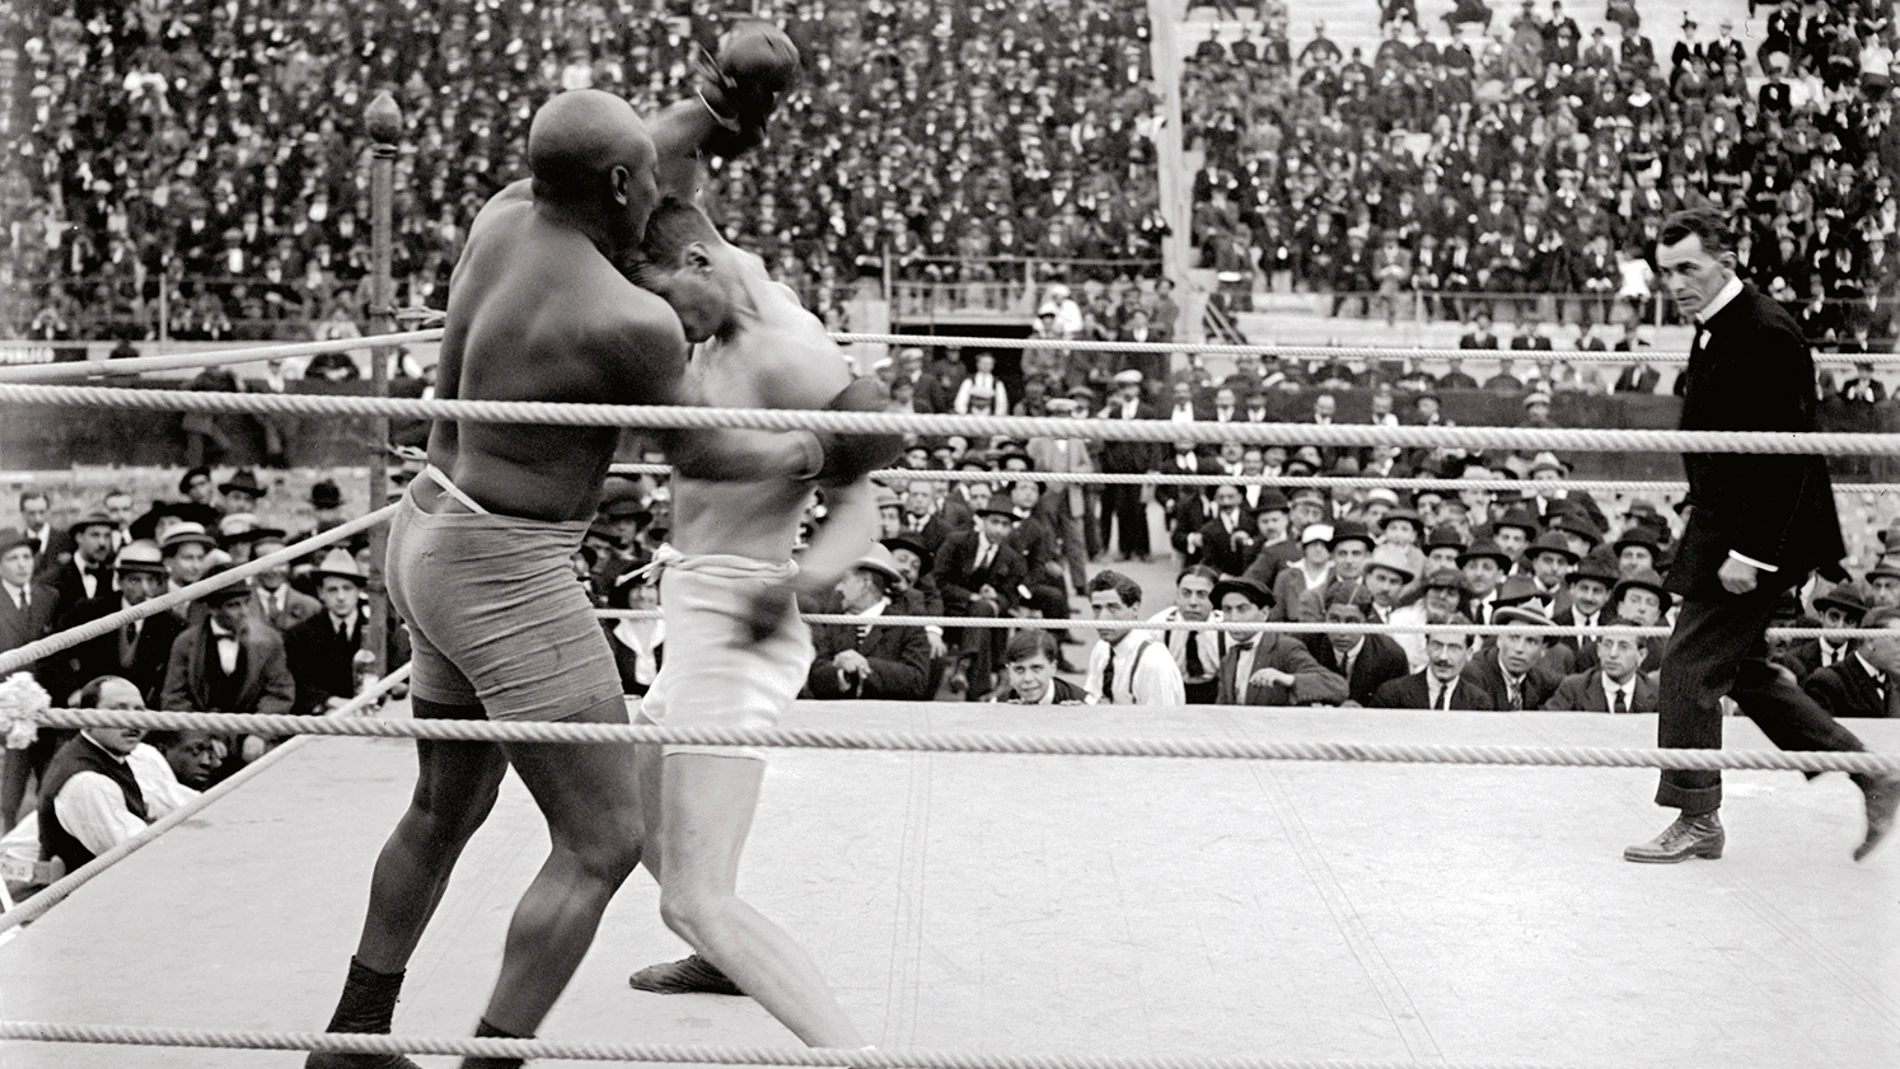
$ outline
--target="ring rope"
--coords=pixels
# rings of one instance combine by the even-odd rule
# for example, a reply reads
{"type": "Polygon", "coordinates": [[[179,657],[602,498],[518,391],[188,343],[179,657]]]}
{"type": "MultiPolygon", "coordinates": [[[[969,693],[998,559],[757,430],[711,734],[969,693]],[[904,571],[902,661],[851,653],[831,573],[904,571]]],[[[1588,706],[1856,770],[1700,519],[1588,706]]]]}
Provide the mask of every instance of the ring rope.
{"type": "MultiPolygon", "coordinates": [[[[1505,624],[1447,624],[1367,622],[1359,623],[1316,621],[1265,621],[1251,622],[1138,619],[1116,623],[1114,630],[1157,631],[1208,631],[1250,634],[1407,634],[1483,636],[1517,635],[1658,638],[1673,634],[1672,627],[1505,624]]],[[[1053,619],[1038,617],[970,617],[884,614],[876,618],[877,626],[904,626],[989,629],[1102,630],[1102,625],[1090,619],[1053,619]]],[[[1865,628],[1789,627],[1768,629],[1767,636],[1787,638],[1865,638],[1888,634],[1891,629],[1865,628]]],[[[800,613],[804,622],[821,625],[864,626],[866,617],[840,613],[800,613]]],[[[662,620],[664,609],[595,609],[599,619],[662,620]]]]}
{"type": "MultiPolygon", "coordinates": [[[[0,937],[38,918],[89,881],[197,814],[306,742],[310,736],[299,734],[237,771],[231,777],[215,785],[48,886],[0,917],[0,937]]],[[[331,718],[358,717],[410,677],[411,666],[406,663],[342,706],[324,715],[331,718]]]]}
{"type": "MultiPolygon", "coordinates": [[[[1863,752],[1460,745],[1350,742],[1277,742],[1214,738],[1154,738],[1060,735],[1021,735],[990,732],[911,732],[800,728],[747,729],[603,723],[369,718],[315,718],[290,715],[91,709],[48,709],[37,714],[36,723],[56,727],[96,726],[237,733],[563,744],[648,744],[1066,756],[1583,767],[1880,772],[1900,770],[1900,755],[1863,752]]],[[[1117,710],[1143,711],[1141,706],[1117,706],[1117,710]]]]}
{"type": "MultiPolygon", "coordinates": [[[[858,1069],[1036,1069],[1420,1069],[1419,1063],[1171,1055],[1001,1054],[907,1050],[682,1045],[462,1037],[438,1037],[137,1026],[15,1021],[0,1023],[0,1039],[43,1042],[378,1054],[443,1055],[470,1057],[722,1065],[835,1067],[858,1069]]],[[[1549,1069],[1521,1064],[1434,1063],[1432,1069],[1549,1069]]]]}
{"type": "MultiPolygon", "coordinates": [[[[1369,477],[1237,475],[1217,474],[979,471],[894,468],[871,471],[867,477],[886,484],[913,481],[996,483],[1021,479],[1050,484],[1190,486],[1267,486],[1284,488],[1351,489],[1401,488],[1414,491],[1513,490],[1561,490],[1582,492],[1679,494],[1687,491],[1687,482],[1658,480],[1599,480],[1565,479],[1528,481],[1519,479],[1434,479],[1397,476],[1369,477]]],[[[608,473],[619,476],[672,475],[672,465],[655,463],[615,463],[608,473]]],[[[1836,492],[1900,492],[1900,483],[1868,484],[1836,484],[1836,492]]]]}
{"type": "Polygon", "coordinates": [[[1358,425],[1354,424],[1228,423],[917,414],[500,401],[393,399],[371,397],[143,390],[55,385],[0,384],[0,403],[174,411],[215,414],[283,414],[630,428],[740,428],[779,431],[809,430],[858,435],[917,433],[1168,443],[1306,444],[1335,447],[1390,445],[1430,448],[1856,456],[1900,455],[1900,434],[1865,432],[1812,433],[1358,425]]]}
{"type": "Polygon", "coordinates": [[[168,592],[96,620],[73,627],[0,654],[0,678],[42,658],[115,631],[123,625],[179,606],[280,564],[288,564],[316,549],[344,540],[381,522],[392,514],[398,506],[391,504],[324,532],[177,590],[168,592]]]}
{"type": "Polygon", "coordinates": [[[187,352],[125,359],[95,359],[82,362],[24,365],[0,369],[0,382],[31,383],[93,377],[117,377],[151,372],[214,367],[249,362],[364,350],[387,346],[438,341],[444,333],[441,329],[433,329],[312,342],[187,352]]]}

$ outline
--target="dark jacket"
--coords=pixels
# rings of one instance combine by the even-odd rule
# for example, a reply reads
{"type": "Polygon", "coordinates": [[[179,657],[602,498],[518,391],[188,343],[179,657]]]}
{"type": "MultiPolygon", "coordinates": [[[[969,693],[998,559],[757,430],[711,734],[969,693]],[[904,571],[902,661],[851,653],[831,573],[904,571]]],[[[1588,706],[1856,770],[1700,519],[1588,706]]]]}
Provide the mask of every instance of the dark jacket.
{"type": "Polygon", "coordinates": [[[173,643],[160,705],[163,709],[278,714],[291,713],[295,698],[295,682],[288,665],[282,637],[264,625],[252,624],[239,633],[240,650],[231,701],[215,703],[215,682],[210,671],[218,665],[209,620],[191,625],[173,643]]]}
{"type": "MultiPolygon", "coordinates": [[[[1430,689],[1425,677],[1429,667],[1390,681],[1380,687],[1375,695],[1375,707],[1416,710],[1429,708],[1430,689]]],[[[1461,679],[1451,695],[1451,710],[1492,711],[1496,708],[1486,690],[1467,679],[1461,679]]]]}
{"type": "Polygon", "coordinates": [[[1291,685],[1257,685],[1239,677],[1243,660],[1252,656],[1252,646],[1232,646],[1225,652],[1219,667],[1217,704],[1229,705],[1282,706],[1338,703],[1347,696],[1346,682],[1337,673],[1322,667],[1303,643],[1294,636],[1262,633],[1257,640],[1262,647],[1257,658],[1251,661],[1252,671],[1273,668],[1295,676],[1291,685]]]}
{"type": "Polygon", "coordinates": [[[1892,717],[1900,714],[1894,706],[1900,695],[1882,695],[1879,683],[1868,674],[1857,658],[1850,656],[1832,666],[1817,669],[1803,684],[1803,690],[1833,717],[1892,717]]]}
{"type": "MultiPolygon", "coordinates": [[[[328,612],[322,612],[295,625],[285,632],[282,639],[288,665],[296,685],[296,697],[292,712],[301,715],[321,715],[329,698],[351,699],[356,693],[357,670],[354,664],[355,654],[364,647],[369,615],[367,608],[357,613],[350,637],[346,640],[338,636],[328,612]]],[[[392,670],[408,661],[409,645],[400,623],[392,619],[387,624],[386,643],[387,670],[392,670]]],[[[255,627],[269,626],[260,622],[255,627]]]]}
{"type": "Polygon", "coordinates": [[[997,545],[995,554],[986,567],[980,570],[976,568],[976,556],[979,546],[978,534],[972,531],[955,535],[947,539],[938,555],[933,572],[943,597],[946,611],[951,615],[969,615],[971,602],[983,586],[988,585],[994,588],[1000,600],[999,611],[1006,612],[1021,600],[1020,588],[1026,577],[1026,564],[1020,554],[1008,545],[997,545]]]}
{"type": "MultiPolygon", "coordinates": [[[[29,583],[31,603],[23,610],[16,607],[12,598],[0,588],[0,652],[9,651],[44,637],[50,632],[57,605],[57,592],[50,583],[34,581],[29,583]]],[[[35,666],[29,663],[22,670],[35,671],[35,666]]]]}
{"type": "MultiPolygon", "coordinates": [[[[1347,680],[1348,698],[1362,706],[1369,707],[1375,704],[1377,691],[1387,682],[1408,675],[1409,667],[1406,653],[1392,638],[1380,634],[1365,635],[1363,647],[1353,663],[1351,678],[1347,680]]],[[[1337,653],[1329,640],[1315,643],[1314,653],[1316,661],[1328,670],[1338,674],[1341,667],[1337,653]]]]}
{"type": "MultiPolygon", "coordinates": [[[[1502,711],[1510,709],[1509,692],[1495,645],[1488,645],[1475,655],[1465,667],[1463,678],[1467,683],[1483,689],[1495,709],[1502,711]]],[[[1525,675],[1521,689],[1521,709],[1526,710],[1540,709],[1557,688],[1561,680],[1543,669],[1540,663],[1534,666],[1525,675]]]]}
{"type": "MultiPolygon", "coordinates": [[[[1717,572],[1732,551],[1778,568],[1777,573],[1763,576],[1763,587],[1792,587],[1817,568],[1831,578],[1843,578],[1839,563],[1846,554],[1824,457],[1693,453],[1683,455],[1689,486],[1686,504],[1694,506],[1665,583],[1676,594],[1716,599],[1727,597],[1717,572]]],[[[1797,324],[1781,306],[1746,282],[1738,296],[1715,314],[1698,334],[1688,361],[1680,427],[1685,430],[1809,432],[1815,431],[1816,379],[1812,356],[1797,324]]]]}
{"type": "MultiPolygon", "coordinates": [[[[1600,668],[1567,676],[1558,686],[1556,690],[1541,706],[1542,711],[1574,711],[1608,713],[1612,711],[1602,685],[1602,676],[1600,668]]],[[[1646,674],[1639,670],[1634,677],[1628,713],[1655,713],[1659,710],[1658,685],[1646,674]]]]}
{"type": "Polygon", "coordinates": [[[96,591],[89,595],[86,591],[79,567],[79,559],[76,555],[52,572],[52,584],[56,593],[56,605],[53,619],[62,618],[78,605],[90,597],[103,597],[113,593],[113,571],[110,563],[95,566],[92,570],[96,578],[96,591]]]}
{"type": "MultiPolygon", "coordinates": [[[[65,661],[58,687],[69,692],[102,675],[120,675],[138,688],[148,705],[157,706],[163,689],[172,645],[185,626],[172,612],[161,612],[143,619],[129,660],[120,657],[120,633],[115,631],[76,646],[62,655],[65,661]]],[[[126,608],[121,593],[109,593],[81,602],[59,621],[58,628],[64,630],[100,619],[126,608]]]]}
{"type": "MultiPolygon", "coordinates": [[[[879,625],[875,620],[861,638],[857,626],[828,624],[813,626],[814,659],[808,673],[807,694],[816,699],[853,699],[924,700],[930,696],[926,692],[930,663],[930,645],[923,627],[879,625]],[[852,685],[841,684],[833,659],[844,650],[857,650],[868,660],[870,673],[852,685]]],[[[894,615],[903,609],[894,603],[885,610],[894,615]]]]}

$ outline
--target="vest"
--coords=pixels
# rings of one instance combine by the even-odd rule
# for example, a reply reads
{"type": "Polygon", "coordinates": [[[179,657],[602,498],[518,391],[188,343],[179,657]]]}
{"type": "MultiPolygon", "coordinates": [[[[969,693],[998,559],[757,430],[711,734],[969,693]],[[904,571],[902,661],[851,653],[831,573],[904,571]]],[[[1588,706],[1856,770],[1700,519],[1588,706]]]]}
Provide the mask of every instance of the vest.
{"type": "Polygon", "coordinates": [[[223,671],[217,647],[218,639],[207,628],[205,635],[205,668],[208,686],[208,711],[237,712],[249,712],[238,705],[246,673],[247,652],[240,641],[234,672],[227,676],[223,671]]]}
{"type": "Polygon", "coordinates": [[[116,759],[82,735],[71,739],[58,751],[47,769],[40,797],[40,842],[42,859],[50,860],[56,858],[64,861],[69,874],[96,856],[61,825],[57,811],[57,795],[72,777],[83,772],[95,772],[105,776],[121,787],[127,810],[142,820],[150,821],[145,801],[130,764],[116,759]]]}

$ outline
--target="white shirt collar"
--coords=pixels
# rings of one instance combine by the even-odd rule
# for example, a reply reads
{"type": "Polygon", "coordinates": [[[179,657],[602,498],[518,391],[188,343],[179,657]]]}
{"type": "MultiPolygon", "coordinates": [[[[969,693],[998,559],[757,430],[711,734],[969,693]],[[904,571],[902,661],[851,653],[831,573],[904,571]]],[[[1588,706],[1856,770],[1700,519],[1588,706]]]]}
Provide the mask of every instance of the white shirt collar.
{"type": "Polygon", "coordinates": [[[863,618],[873,618],[882,616],[890,604],[888,597],[880,599],[862,611],[852,614],[863,618]]]}
{"type": "Polygon", "coordinates": [[[1716,295],[1694,318],[1699,327],[1704,325],[1742,292],[1744,282],[1737,276],[1732,276],[1716,295]]]}
{"type": "Polygon", "coordinates": [[[227,629],[213,619],[208,622],[212,635],[221,640],[227,639],[232,640],[236,640],[236,635],[234,631],[227,629]]]}
{"type": "Polygon", "coordinates": [[[1600,673],[1600,682],[1606,698],[1606,702],[1613,710],[1615,703],[1615,697],[1620,691],[1626,695],[1626,703],[1633,706],[1633,694],[1635,679],[1634,675],[1628,680],[1621,684],[1616,683],[1605,673],[1600,673]]]}
{"type": "Polygon", "coordinates": [[[1883,687],[1886,685],[1886,675],[1867,661],[1859,650],[1855,650],[1853,655],[1870,678],[1883,687]]]}
{"type": "Polygon", "coordinates": [[[1358,640],[1343,656],[1339,657],[1340,664],[1343,666],[1348,661],[1356,659],[1362,652],[1365,644],[1365,639],[1362,635],[1358,640]]]}

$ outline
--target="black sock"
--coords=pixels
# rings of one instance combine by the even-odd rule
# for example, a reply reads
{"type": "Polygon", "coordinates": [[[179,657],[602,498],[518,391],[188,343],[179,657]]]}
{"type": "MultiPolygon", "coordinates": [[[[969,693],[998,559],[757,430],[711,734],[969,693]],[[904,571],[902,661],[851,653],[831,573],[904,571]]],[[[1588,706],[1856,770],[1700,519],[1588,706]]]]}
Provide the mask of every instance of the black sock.
{"type": "MultiPolygon", "coordinates": [[[[520,1069],[524,1061],[518,1058],[469,1057],[462,1062],[462,1069],[520,1069]]],[[[533,1038],[530,1036],[519,1036],[496,1027],[483,1017],[479,1023],[475,1034],[476,1038],[533,1038]]]]}
{"type": "Polygon", "coordinates": [[[402,970],[392,974],[374,971],[352,956],[344,989],[335,1012],[326,1030],[333,1033],[359,1033],[386,1034],[390,1032],[394,1009],[399,997],[404,977],[402,970]]]}

